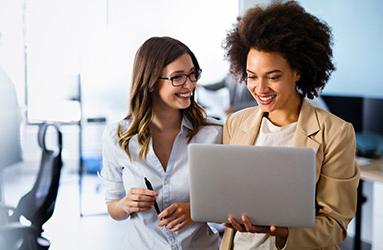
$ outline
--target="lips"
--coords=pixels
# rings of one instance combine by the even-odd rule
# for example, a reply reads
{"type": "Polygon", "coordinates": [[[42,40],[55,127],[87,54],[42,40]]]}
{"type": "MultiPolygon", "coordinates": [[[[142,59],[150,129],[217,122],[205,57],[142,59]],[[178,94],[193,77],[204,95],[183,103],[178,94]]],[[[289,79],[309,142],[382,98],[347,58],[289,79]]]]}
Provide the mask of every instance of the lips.
{"type": "Polygon", "coordinates": [[[259,101],[260,101],[260,104],[265,105],[267,105],[273,102],[273,101],[276,96],[277,95],[274,94],[270,95],[264,95],[260,96],[260,95],[257,96],[259,101]]]}
{"type": "Polygon", "coordinates": [[[175,94],[179,97],[184,98],[190,98],[192,96],[192,92],[187,92],[183,93],[179,93],[175,94]]]}

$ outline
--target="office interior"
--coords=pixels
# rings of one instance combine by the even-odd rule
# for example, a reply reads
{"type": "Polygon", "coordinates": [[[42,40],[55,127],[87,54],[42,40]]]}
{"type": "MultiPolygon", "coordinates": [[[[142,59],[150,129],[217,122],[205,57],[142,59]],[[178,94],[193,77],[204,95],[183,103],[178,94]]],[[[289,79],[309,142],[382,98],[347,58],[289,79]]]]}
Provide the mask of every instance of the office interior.
{"type": "MultiPolygon", "coordinates": [[[[11,82],[15,89],[18,104],[15,110],[19,115],[20,149],[2,150],[1,158],[12,157],[16,160],[11,164],[0,162],[1,203],[16,207],[18,201],[33,186],[41,159],[41,149],[36,142],[39,125],[44,121],[59,123],[63,138],[62,171],[55,210],[52,217],[44,224],[44,236],[51,241],[51,249],[120,249],[124,235],[124,222],[117,222],[108,217],[103,199],[103,189],[96,174],[100,167],[102,141],[101,136],[105,125],[118,121],[127,114],[132,65],[135,52],[141,43],[151,36],[171,36],[185,42],[196,55],[203,70],[199,85],[205,85],[220,81],[227,75],[229,66],[224,57],[222,43],[226,33],[245,10],[255,4],[269,4],[273,0],[197,0],[189,1],[163,0],[153,1],[93,0],[0,0],[0,81],[11,82]]],[[[325,21],[332,27],[334,60],[336,68],[322,93],[321,97],[329,111],[352,123],[358,136],[359,164],[361,169],[374,163],[374,174],[366,173],[363,183],[363,195],[366,199],[361,208],[361,237],[364,249],[383,249],[383,163],[380,158],[383,151],[383,77],[381,67],[383,30],[380,26],[383,22],[383,2],[378,0],[359,1],[355,0],[322,1],[301,0],[297,1],[309,11],[325,21]]],[[[226,89],[213,92],[198,87],[196,93],[198,101],[206,107],[208,115],[225,120],[224,110],[229,104],[229,95],[226,89]]],[[[6,125],[7,120],[3,120],[0,133],[2,138],[7,138],[18,128],[6,125]]],[[[48,144],[55,145],[56,136],[51,129],[48,133],[48,144]]],[[[349,226],[348,233],[350,240],[355,236],[355,220],[349,226]]],[[[344,245],[341,249],[355,249],[352,240],[349,247],[344,245]]]]}

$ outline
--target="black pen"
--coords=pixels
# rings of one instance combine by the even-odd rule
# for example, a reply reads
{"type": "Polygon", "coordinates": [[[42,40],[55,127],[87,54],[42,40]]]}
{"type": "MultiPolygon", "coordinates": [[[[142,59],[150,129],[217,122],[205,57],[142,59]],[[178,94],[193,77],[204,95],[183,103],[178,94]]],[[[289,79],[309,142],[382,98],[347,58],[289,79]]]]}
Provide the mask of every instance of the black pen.
{"type": "MultiPolygon", "coordinates": [[[[148,189],[153,191],[153,188],[149,180],[145,177],[144,176],[145,184],[147,188],[148,189]]],[[[157,214],[161,213],[160,212],[160,210],[156,201],[154,201],[154,206],[157,214]]]]}

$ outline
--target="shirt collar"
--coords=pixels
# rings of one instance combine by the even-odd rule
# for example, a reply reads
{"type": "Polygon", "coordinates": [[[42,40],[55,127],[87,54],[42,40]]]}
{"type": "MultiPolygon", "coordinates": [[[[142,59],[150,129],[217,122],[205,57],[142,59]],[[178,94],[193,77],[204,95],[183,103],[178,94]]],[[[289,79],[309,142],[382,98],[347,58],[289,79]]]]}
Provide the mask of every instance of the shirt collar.
{"type": "Polygon", "coordinates": [[[184,114],[182,119],[181,126],[181,131],[182,131],[184,127],[190,130],[194,129],[193,128],[192,124],[189,120],[184,114]]]}

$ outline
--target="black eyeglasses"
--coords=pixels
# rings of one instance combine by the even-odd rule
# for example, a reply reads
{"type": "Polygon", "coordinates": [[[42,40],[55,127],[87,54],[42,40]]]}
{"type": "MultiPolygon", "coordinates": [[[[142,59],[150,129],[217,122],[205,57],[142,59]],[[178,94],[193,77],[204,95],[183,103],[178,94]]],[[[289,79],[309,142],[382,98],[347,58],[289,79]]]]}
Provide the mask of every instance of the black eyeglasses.
{"type": "Polygon", "coordinates": [[[158,79],[166,80],[170,80],[172,85],[172,86],[177,87],[181,86],[185,84],[187,80],[188,77],[192,83],[197,82],[201,75],[202,71],[202,69],[198,69],[193,71],[188,74],[183,74],[185,73],[179,74],[177,74],[173,76],[165,77],[161,77],[158,79]]]}

